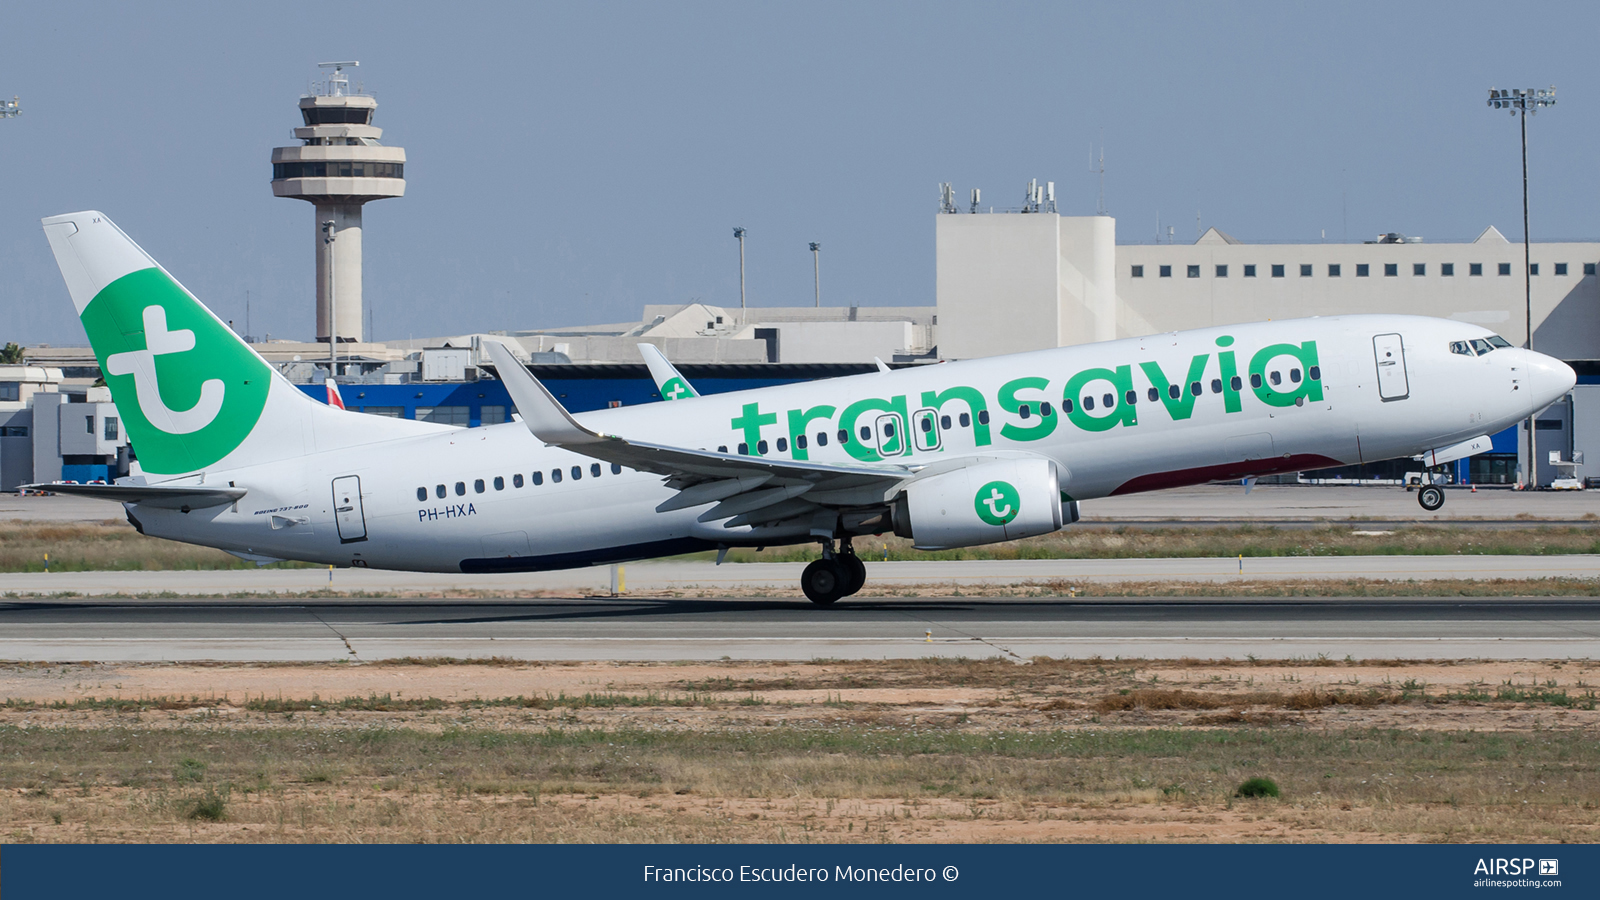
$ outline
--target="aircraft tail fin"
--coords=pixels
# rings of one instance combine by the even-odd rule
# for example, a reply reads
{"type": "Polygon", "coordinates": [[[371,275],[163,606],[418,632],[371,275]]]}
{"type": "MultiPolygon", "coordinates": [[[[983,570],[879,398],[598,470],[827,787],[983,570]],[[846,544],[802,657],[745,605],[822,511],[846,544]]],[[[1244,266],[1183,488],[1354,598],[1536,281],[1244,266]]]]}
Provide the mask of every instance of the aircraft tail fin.
{"type": "Polygon", "coordinates": [[[663,400],[687,399],[697,397],[698,393],[667,359],[663,352],[652,344],[640,342],[637,346],[640,351],[663,400]]]}
{"type": "Polygon", "coordinates": [[[296,457],[335,445],[368,443],[396,430],[430,430],[434,427],[402,420],[374,421],[365,429],[344,424],[337,415],[296,388],[109,219],[96,210],[45,218],[41,223],[142,469],[147,475],[174,476],[296,457]]]}

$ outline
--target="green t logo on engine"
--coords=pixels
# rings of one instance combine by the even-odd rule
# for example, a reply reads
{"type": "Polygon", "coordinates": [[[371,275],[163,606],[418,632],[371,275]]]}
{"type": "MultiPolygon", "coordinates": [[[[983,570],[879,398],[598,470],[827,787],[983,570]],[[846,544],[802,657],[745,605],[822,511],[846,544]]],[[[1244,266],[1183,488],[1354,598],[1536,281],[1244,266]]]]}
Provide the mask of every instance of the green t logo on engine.
{"type": "Polygon", "coordinates": [[[975,498],[975,510],[980,519],[987,524],[998,526],[1004,525],[1015,519],[1020,509],[1020,498],[1017,490],[1009,483],[1002,481],[992,481],[982,486],[978,491],[975,498]]]}

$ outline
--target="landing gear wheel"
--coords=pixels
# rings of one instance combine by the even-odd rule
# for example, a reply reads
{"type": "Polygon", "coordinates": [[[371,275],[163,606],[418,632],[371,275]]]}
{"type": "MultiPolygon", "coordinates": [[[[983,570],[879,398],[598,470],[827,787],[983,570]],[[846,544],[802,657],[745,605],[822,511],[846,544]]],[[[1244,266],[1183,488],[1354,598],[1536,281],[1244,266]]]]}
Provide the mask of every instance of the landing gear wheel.
{"type": "Polygon", "coordinates": [[[1445,495],[1441,487],[1433,485],[1422,486],[1418,493],[1418,500],[1423,509],[1430,511],[1436,511],[1444,505],[1445,495]]]}
{"type": "Polygon", "coordinates": [[[803,571],[801,579],[802,590],[810,601],[821,606],[831,605],[847,593],[846,588],[848,578],[847,571],[834,559],[823,558],[812,562],[803,571]]]}
{"type": "Polygon", "coordinates": [[[852,596],[861,590],[865,583],[867,575],[865,565],[855,553],[842,553],[835,557],[845,572],[845,585],[844,596],[852,596]]]}

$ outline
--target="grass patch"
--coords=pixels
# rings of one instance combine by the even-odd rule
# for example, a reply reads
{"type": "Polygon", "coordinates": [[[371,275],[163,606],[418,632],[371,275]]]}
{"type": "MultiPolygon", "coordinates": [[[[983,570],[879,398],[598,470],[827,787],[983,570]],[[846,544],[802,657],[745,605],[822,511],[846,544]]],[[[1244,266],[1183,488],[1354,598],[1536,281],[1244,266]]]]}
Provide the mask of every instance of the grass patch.
{"type": "MultiPolygon", "coordinates": [[[[0,523],[0,573],[45,572],[45,555],[49,554],[49,570],[57,572],[100,571],[253,569],[255,565],[219,550],[141,535],[127,523],[114,520],[94,523],[62,523],[13,520],[0,523]]],[[[268,568],[300,568],[310,563],[273,563],[268,568]]]]}
{"type": "Polygon", "coordinates": [[[1247,779],[1237,788],[1235,795],[1244,798],[1263,798],[1267,797],[1278,798],[1281,794],[1279,786],[1272,778],[1258,776],[1247,779]]]}

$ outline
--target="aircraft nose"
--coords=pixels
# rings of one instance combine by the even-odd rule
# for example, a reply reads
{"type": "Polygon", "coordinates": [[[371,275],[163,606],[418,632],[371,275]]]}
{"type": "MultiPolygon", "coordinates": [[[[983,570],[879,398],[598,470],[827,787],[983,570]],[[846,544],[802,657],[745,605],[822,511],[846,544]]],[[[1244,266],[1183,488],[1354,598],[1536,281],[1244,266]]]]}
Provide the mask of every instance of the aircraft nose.
{"type": "Polygon", "coordinates": [[[1536,352],[1529,352],[1529,381],[1532,394],[1541,407],[1551,404],[1571,390],[1576,383],[1576,374],[1573,368],[1561,360],[1536,352]]]}

